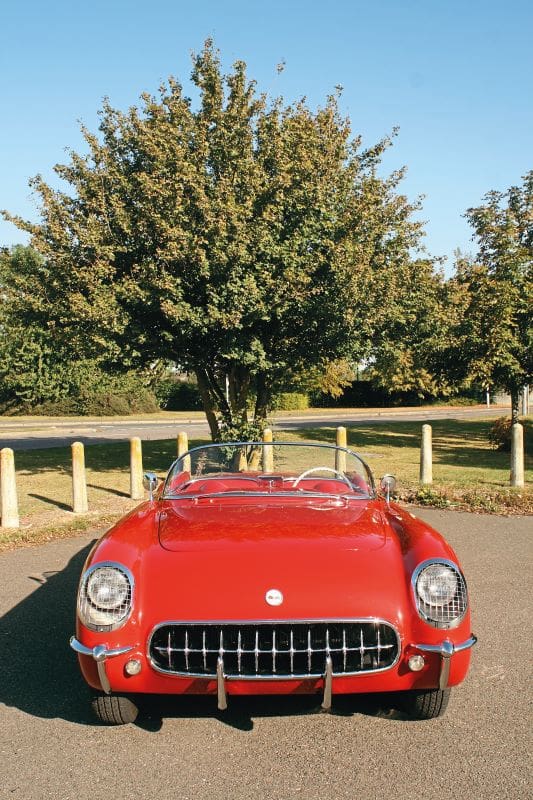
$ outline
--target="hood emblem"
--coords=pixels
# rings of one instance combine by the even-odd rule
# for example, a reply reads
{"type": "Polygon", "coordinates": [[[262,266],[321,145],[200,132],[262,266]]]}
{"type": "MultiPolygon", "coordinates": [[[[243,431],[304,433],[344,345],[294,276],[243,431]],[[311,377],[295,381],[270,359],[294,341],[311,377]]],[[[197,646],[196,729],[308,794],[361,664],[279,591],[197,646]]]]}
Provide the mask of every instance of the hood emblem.
{"type": "Polygon", "coordinates": [[[265,599],[268,605],[275,606],[280,606],[283,602],[283,596],[282,592],[277,589],[270,589],[266,592],[265,599]]]}

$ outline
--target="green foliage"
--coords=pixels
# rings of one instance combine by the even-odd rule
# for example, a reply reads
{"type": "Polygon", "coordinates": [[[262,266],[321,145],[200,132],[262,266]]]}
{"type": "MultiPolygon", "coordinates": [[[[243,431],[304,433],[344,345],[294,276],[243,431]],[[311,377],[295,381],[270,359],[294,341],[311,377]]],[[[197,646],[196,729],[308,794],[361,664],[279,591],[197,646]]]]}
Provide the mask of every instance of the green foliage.
{"type": "Polygon", "coordinates": [[[170,378],[166,378],[158,381],[154,386],[154,391],[161,408],[169,411],[188,410],[202,410],[202,403],[197,384],[189,381],[183,381],[170,378]]]}
{"type": "Polygon", "coordinates": [[[141,385],[137,385],[135,393],[133,393],[123,386],[106,390],[95,388],[89,390],[85,389],[78,395],[65,397],[52,401],[45,401],[36,405],[28,406],[17,406],[17,413],[26,413],[34,415],[53,416],[69,416],[73,415],[100,416],[123,416],[136,413],[155,413],[160,409],[153,392],[141,385]]]}
{"type": "Polygon", "coordinates": [[[310,394],[310,402],[312,407],[320,408],[324,407],[353,408],[409,406],[439,404],[437,405],[464,406],[474,405],[481,402],[483,394],[479,390],[471,389],[460,394],[452,394],[422,397],[418,391],[412,389],[408,391],[392,391],[383,386],[384,381],[382,379],[374,381],[366,380],[356,380],[342,390],[341,394],[332,399],[330,395],[315,391],[310,394]]]}
{"type": "Polygon", "coordinates": [[[448,362],[450,370],[467,385],[475,382],[490,388],[504,388],[512,395],[513,421],[517,421],[519,392],[521,387],[533,380],[533,171],[525,175],[522,186],[512,187],[506,192],[492,191],[485,195],[483,204],[466,212],[466,216],[473,228],[479,247],[477,258],[473,260],[459,256],[452,285],[457,310],[448,362]]]}
{"type": "Polygon", "coordinates": [[[307,394],[300,392],[281,392],[273,397],[272,408],[274,410],[286,411],[291,410],[304,410],[309,408],[309,398],[307,394]]]}
{"type": "Polygon", "coordinates": [[[19,313],[21,301],[32,291],[35,283],[46,269],[44,259],[33,248],[19,245],[0,253],[0,285],[3,289],[0,295],[0,412],[5,413],[22,413],[60,415],[114,415],[141,412],[154,412],[158,410],[156,398],[147,386],[149,377],[131,371],[125,372],[112,371],[102,358],[76,357],[76,351],[65,338],[56,336],[40,317],[27,313],[24,317],[19,313]],[[20,293],[14,298],[10,289],[16,283],[20,293]]]}
{"type": "MultiPolygon", "coordinates": [[[[66,342],[77,357],[103,359],[126,369],[162,359],[177,362],[196,378],[213,437],[218,438],[230,431],[262,430],[275,394],[312,370],[327,371],[329,364],[343,359],[355,364],[393,342],[396,330],[410,330],[413,321],[402,313],[402,301],[411,294],[422,269],[412,265],[410,253],[418,246],[422,225],[411,217],[418,207],[397,192],[403,171],[381,178],[380,159],[391,142],[388,137],[366,150],[339,112],[336,95],[328,97],[324,105],[313,112],[303,100],[290,105],[257,93],[241,60],[224,76],[216,49],[209,40],[193,61],[192,81],[200,97],[196,109],[178,81],[171,77],[156,96],[142,94],[141,105],[120,113],[106,101],[101,111],[100,136],[83,129],[89,155],[71,154],[70,164],[56,166],[57,175],[70,187],[70,193],[54,190],[38,175],[31,183],[42,204],[42,222],[35,225],[5,213],[6,217],[31,234],[33,246],[43,257],[28,293],[28,273],[16,277],[9,289],[10,302],[21,320],[34,320],[56,343],[66,342]]],[[[421,313],[414,312],[430,331],[432,322],[421,313]]],[[[430,283],[430,262],[423,271],[430,283]]],[[[415,374],[407,357],[405,371],[415,374]]]]}
{"type": "Polygon", "coordinates": [[[446,496],[446,492],[441,490],[436,490],[429,486],[423,486],[416,490],[412,499],[412,501],[422,506],[429,506],[439,508],[445,508],[451,505],[450,499],[446,496]]]}
{"type": "Polygon", "coordinates": [[[422,400],[446,396],[454,392],[447,370],[443,368],[442,355],[447,343],[450,322],[451,304],[449,289],[442,273],[434,271],[434,262],[426,258],[412,261],[407,260],[384,288],[382,298],[384,312],[383,321],[379,328],[372,358],[365,373],[374,385],[390,395],[406,395],[422,400]]]}
{"type": "Polygon", "coordinates": [[[489,441],[492,446],[499,451],[510,452],[511,448],[512,419],[508,417],[501,417],[496,419],[489,432],[489,441]]]}
{"type": "MultiPolygon", "coordinates": [[[[513,421],[511,417],[500,417],[495,420],[490,429],[488,437],[491,445],[498,451],[507,452],[511,452],[511,438],[513,421]]],[[[532,427],[531,420],[523,419],[525,446],[527,450],[529,444],[528,439],[531,438],[532,427]]]]}

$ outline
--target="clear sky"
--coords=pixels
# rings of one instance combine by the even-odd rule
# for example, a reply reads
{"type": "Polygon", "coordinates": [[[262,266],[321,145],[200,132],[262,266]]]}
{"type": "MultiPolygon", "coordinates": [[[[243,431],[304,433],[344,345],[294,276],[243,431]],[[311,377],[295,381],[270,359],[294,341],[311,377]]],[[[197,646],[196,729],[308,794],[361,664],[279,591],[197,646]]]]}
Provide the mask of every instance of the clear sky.
{"type": "MultiPolygon", "coordinates": [[[[156,91],[160,81],[172,73],[188,86],[191,50],[198,51],[207,35],[214,38],[226,67],[239,57],[245,60],[260,89],[292,100],[303,95],[314,108],[339,84],[343,86],[342,108],[369,145],[399,125],[400,133],[384,161],[387,172],[403,164],[409,169],[402,188],[411,199],[425,194],[422,217],[427,221],[426,246],[432,255],[448,256],[448,272],[455,247],[472,251],[470,231],[462,215],[465,209],[478,203],[485,192],[519,183],[522,175],[533,167],[533,2],[529,0],[273,0],[267,3],[241,0],[90,0],[81,3],[70,0],[4,0],[0,13],[0,207],[34,220],[39,216],[28,187],[28,178],[39,172],[54,183],[53,164],[66,161],[65,147],[84,150],[77,120],[96,130],[98,108],[106,94],[114,106],[124,109],[136,101],[141,91],[156,91]],[[278,76],[275,66],[284,59],[286,70],[278,76]]],[[[26,237],[13,226],[0,221],[0,246],[26,241],[26,237]]]]}

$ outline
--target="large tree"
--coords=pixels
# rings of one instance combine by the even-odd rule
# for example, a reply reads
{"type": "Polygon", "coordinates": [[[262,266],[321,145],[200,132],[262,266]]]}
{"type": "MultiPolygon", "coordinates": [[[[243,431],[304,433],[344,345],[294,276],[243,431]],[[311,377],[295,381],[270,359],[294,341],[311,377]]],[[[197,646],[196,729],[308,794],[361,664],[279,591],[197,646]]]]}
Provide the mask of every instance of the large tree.
{"type": "Polygon", "coordinates": [[[520,389],[533,380],[533,171],[524,176],[522,186],[514,186],[504,192],[492,191],[486,194],[481,205],[467,210],[466,216],[473,228],[479,251],[475,258],[458,257],[455,276],[453,281],[457,306],[460,310],[454,330],[454,343],[451,349],[452,368],[458,379],[491,387],[503,388],[511,394],[513,422],[518,419],[520,389]]]}
{"type": "Polygon", "coordinates": [[[303,100],[290,105],[258,93],[241,60],[224,76],[217,51],[209,40],[193,62],[192,81],[200,96],[196,107],[175,79],[169,79],[156,97],[144,94],[141,105],[122,113],[104,102],[98,136],[83,128],[89,154],[71,153],[69,165],[57,165],[56,172],[70,187],[68,191],[53,190],[39,175],[31,183],[40,200],[42,221],[35,225],[5,212],[6,217],[31,234],[32,245],[45,258],[32,292],[14,282],[10,300],[22,319],[28,314],[44,323],[51,336],[68,343],[74,353],[120,360],[127,367],[166,357],[196,375],[213,437],[256,436],[264,425],[274,392],[292,377],[342,359],[355,362],[368,355],[395,318],[402,299],[410,290],[403,277],[419,269],[409,255],[418,244],[422,225],[412,217],[415,207],[397,190],[403,171],[382,178],[378,171],[381,156],[390,143],[389,137],[364,150],[339,111],[335,95],[314,113],[303,100]]]}

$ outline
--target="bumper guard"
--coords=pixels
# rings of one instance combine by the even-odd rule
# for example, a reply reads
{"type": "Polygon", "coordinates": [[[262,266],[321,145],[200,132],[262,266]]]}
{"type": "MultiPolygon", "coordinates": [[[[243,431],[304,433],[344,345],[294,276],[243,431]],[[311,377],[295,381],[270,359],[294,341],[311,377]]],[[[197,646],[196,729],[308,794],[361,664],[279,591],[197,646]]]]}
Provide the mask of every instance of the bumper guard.
{"type": "Polygon", "coordinates": [[[103,690],[107,695],[111,694],[111,687],[106,672],[105,663],[107,659],[127,653],[133,650],[133,646],[128,646],[120,648],[110,649],[105,644],[97,645],[93,648],[89,648],[80,643],[73,635],[70,640],[70,647],[77,653],[83,655],[92,657],[96,661],[99,679],[103,690]]]}
{"type": "Polygon", "coordinates": [[[451,660],[454,653],[463,651],[471,648],[477,643],[477,637],[473,635],[467,640],[459,644],[453,644],[449,639],[445,639],[442,643],[437,645],[421,644],[415,644],[413,647],[424,652],[435,653],[440,654],[441,658],[439,685],[441,690],[446,688],[448,684],[451,660]]]}

